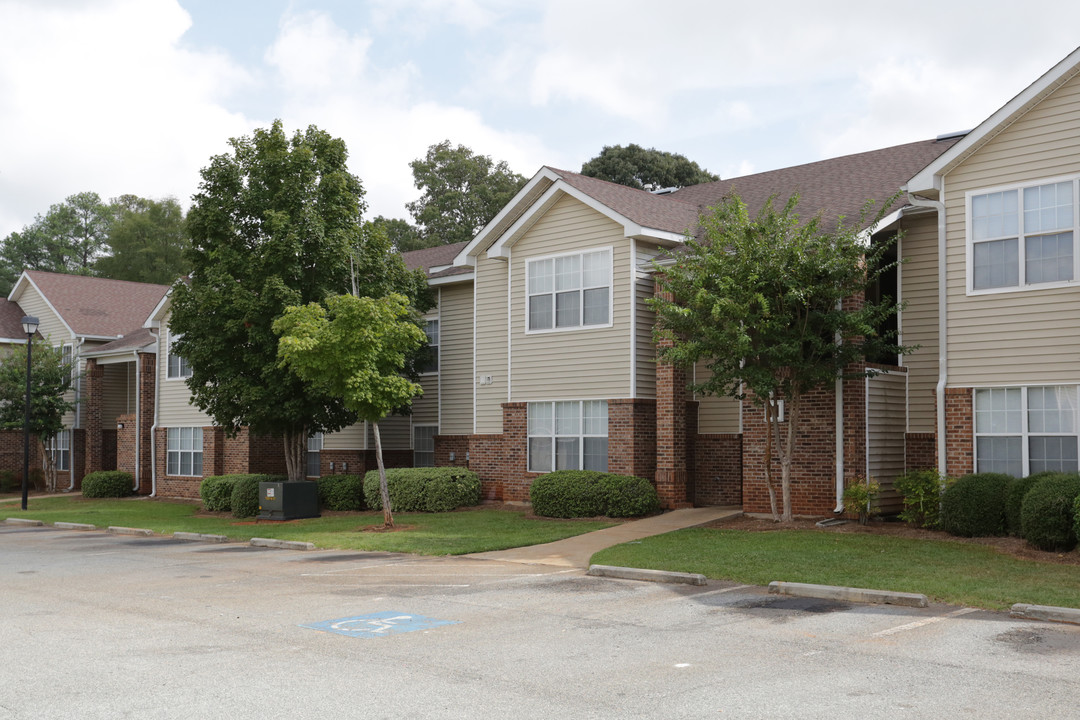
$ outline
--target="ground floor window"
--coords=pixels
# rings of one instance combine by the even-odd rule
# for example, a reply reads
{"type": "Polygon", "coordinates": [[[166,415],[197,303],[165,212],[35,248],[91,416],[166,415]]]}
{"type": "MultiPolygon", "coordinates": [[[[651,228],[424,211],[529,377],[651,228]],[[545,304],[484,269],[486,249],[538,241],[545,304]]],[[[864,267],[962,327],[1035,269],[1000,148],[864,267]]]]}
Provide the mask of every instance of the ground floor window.
{"type": "Polygon", "coordinates": [[[435,464],[435,451],[434,438],[438,431],[438,426],[418,426],[413,426],[413,435],[414,467],[433,467],[435,464]]]}
{"type": "Polygon", "coordinates": [[[974,394],[975,410],[975,441],[976,471],[981,472],[1000,472],[1019,477],[1047,470],[1069,472],[1078,472],[1078,407],[1076,386],[1032,386],[1022,387],[976,389],[974,394]]]}
{"type": "Polygon", "coordinates": [[[578,469],[607,471],[608,441],[607,402],[602,400],[580,401],[528,402],[528,470],[532,472],[549,472],[553,470],[574,470],[578,469]]]}
{"type": "Polygon", "coordinates": [[[324,437],[322,432],[316,432],[309,437],[307,442],[306,465],[306,477],[321,477],[321,453],[324,437]]]}
{"type": "Polygon", "coordinates": [[[166,474],[172,476],[197,477],[202,476],[203,456],[203,433],[201,427],[179,427],[167,429],[167,463],[166,474]]]}
{"type": "Polygon", "coordinates": [[[57,471],[66,471],[70,470],[70,454],[71,430],[61,430],[50,440],[48,450],[57,471]]]}

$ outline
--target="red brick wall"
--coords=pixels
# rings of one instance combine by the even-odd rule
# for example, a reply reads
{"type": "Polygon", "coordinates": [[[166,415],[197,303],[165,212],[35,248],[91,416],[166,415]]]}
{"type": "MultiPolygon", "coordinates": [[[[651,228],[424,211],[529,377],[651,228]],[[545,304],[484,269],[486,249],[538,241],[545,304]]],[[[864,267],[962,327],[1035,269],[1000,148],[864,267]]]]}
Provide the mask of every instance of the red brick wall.
{"type": "Polygon", "coordinates": [[[98,365],[97,361],[93,359],[88,359],[85,364],[84,377],[85,401],[83,409],[85,421],[85,436],[84,440],[85,454],[85,473],[95,472],[103,469],[102,448],[102,416],[103,382],[104,368],[98,365]]]}
{"type": "Polygon", "coordinates": [[[136,424],[134,414],[126,414],[117,416],[116,469],[121,471],[134,473],[136,460],[135,453],[136,424]],[[123,425],[122,430],[118,425],[123,425]]]}
{"type": "Polygon", "coordinates": [[[139,494],[149,494],[152,489],[152,476],[153,452],[151,437],[154,420],[156,377],[156,354],[139,353],[137,365],[137,395],[139,424],[138,470],[139,494]]]}
{"type": "Polygon", "coordinates": [[[945,444],[946,460],[946,474],[954,478],[974,472],[973,392],[971,388],[945,388],[945,399],[946,440],[945,444]]]}
{"type": "Polygon", "coordinates": [[[608,472],[635,476],[651,480],[655,478],[657,453],[656,418],[656,401],[648,399],[616,399],[608,401],[608,472]]]}
{"type": "MultiPolygon", "coordinates": [[[[156,466],[156,495],[160,497],[195,499],[199,498],[199,487],[203,477],[187,477],[167,476],[166,471],[167,449],[167,428],[160,427],[155,430],[156,466]]],[[[205,457],[206,430],[204,427],[204,463],[205,457]]]]}
{"type": "Polygon", "coordinates": [[[320,472],[322,476],[341,474],[363,475],[366,471],[365,457],[365,451],[359,450],[329,450],[323,449],[320,454],[320,472]]]}
{"type": "Polygon", "coordinates": [[[61,473],[58,473],[58,489],[67,490],[71,483],[70,477],[75,477],[74,490],[81,490],[81,479],[87,474],[86,449],[87,434],[84,428],[72,429],[71,450],[71,457],[72,469],[69,473],[65,473],[61,481],[61,473]]]}
{"type": "MultiPolygon", "coordinates": [[[[688,448],[687,443],[687,380],[685,370],[658,360],[656,366],[656,459],[655,484],[661,507],[671,509],[690,506],[688,489],[689,475],[687,465],[688,448]]],[[[662,292],[657,284],[657,296],[671,301],[672,294],[662,292]]],[[[671,346],[671,340],[662,340],[657,347],[671,346]]]]}
{"type": "Polygon", "coordinates": [[[693,461],[694,490],[693,501],[698,506],[718,505],[742,505],[742,458],[743,446],[742,435],[738,433],[696,435],[693,439],[694,452],[693,461]]]}
{"type": "Polygon", "coordinates": [[[905,438],[905,466],[907,470],[936,469],[936,450],[935,433],[906,433],[905,438]]]}
{"type": "MultiPolygon", "coordinates": [[[[24,450],[24,438],[22,429],[0,430],[0,470],[7,470],[13,472],[20,484],[23,470],[24,450]]],[[[36,439],[31,436],[29,448],[29,466],[32,474],[34,469],[41,467],[41,459],[36,439]]],[[[63,483],[58,472],[58,489],[67,489],[69,481],[67,473],[64,473],[63,483]]]]}

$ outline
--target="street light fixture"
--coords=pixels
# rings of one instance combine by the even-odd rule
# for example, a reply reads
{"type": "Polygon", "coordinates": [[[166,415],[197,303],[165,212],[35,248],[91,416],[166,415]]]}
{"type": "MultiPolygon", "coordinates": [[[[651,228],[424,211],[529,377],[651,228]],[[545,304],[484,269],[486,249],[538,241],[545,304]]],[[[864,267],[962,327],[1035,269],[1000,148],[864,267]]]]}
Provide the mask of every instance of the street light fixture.
{"type": "Polygon", "coordinates": [[[39,325],[38,317],[24,316],[22,320],[22,327],[27,336],[27,362],[24,425],[24,461],[22,481],[22,495],[21,510],[27,510],[29,474],[29,449],[30,427],[31,393],[31,366],[32,344],[33,337],[36,333],[39,325]]]}

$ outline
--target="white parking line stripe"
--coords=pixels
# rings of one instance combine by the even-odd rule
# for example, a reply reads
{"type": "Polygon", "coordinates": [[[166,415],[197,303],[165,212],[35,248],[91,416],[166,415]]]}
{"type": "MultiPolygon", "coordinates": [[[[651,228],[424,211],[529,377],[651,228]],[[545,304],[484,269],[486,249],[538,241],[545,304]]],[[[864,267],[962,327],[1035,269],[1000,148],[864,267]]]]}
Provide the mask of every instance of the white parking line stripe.
{"type": "Polygon", "coordinates": [[[881,637],[917,628],[951,618],[978,611],[978,608],[962,608],[946,614],[927,618],[873,633],[874,637],[881,637]]]}

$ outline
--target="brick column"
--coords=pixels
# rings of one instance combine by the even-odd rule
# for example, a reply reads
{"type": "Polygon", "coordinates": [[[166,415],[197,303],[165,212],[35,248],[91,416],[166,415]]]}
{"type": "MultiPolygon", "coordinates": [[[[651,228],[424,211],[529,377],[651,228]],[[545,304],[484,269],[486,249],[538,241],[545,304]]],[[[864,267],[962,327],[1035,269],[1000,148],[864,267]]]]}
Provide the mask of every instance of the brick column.
{"type": "Polygon", "coordinates": [[[946,430],[945,448],[946,458],[946,474],[953,478],[974,472],[974,463],[973,392],[971,388],[945,388],[945,408],[946,430]]]}
{"type": "Polygon", "coordinates": [[[608,472],[631,475],[649,479],[654,478],[656,470],[656,401],[649,399],[610,399],[608,403],[608,472]]]}
{"type": "Polygon", "coordinates": [[[152,489],[152,469],[153,465],[152,446],[152,429],[154,420],[156,376],[156,355],[147,353],[138,353],[137,369],[138,435],[138,457],[136,461],[138,470],[139,494],[149,494],[152,489]]]}
{"type": "MultiPolygon", "coordinates": [[[[686,461],[687,453],[687,426],[686,411],[687,407],[686,374],[684,370],[658,360],[656,364],[656,445],[657,449],[655,483],[661,506],[667,509],[691,507],[687,493],[688,474],[686,461]]],[[[673,299],[670,293],[661,292],[658,284],[657,296],[669,300],[673,299]]],[[[672,346],[671,340],[661,340],[657,349],[672,346]]]]}
{"type": "Polygon", "coordinates": [[[86,445],[85,456],[85,472],[89,474],[103,469],[102,403],[103,397],[103,380],[104,368],[99,365],[95,359],[86,360],[84,375],[85,381],[85,441],[86,445]]]}

